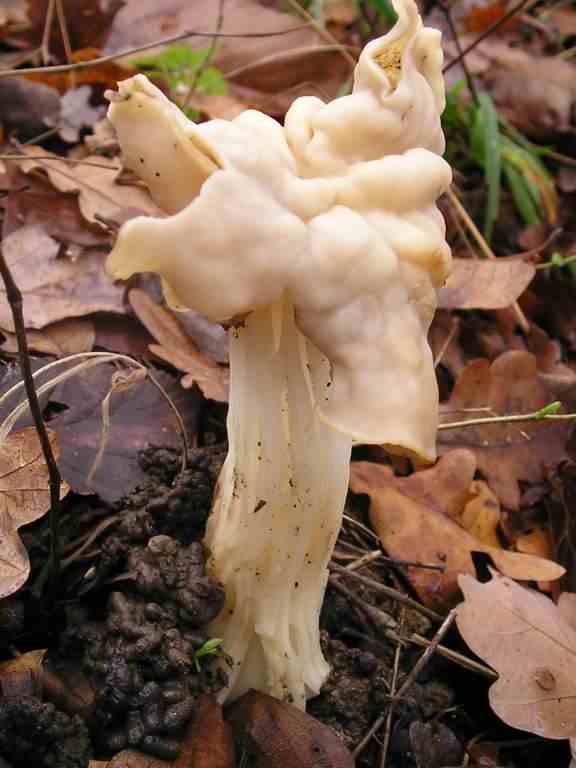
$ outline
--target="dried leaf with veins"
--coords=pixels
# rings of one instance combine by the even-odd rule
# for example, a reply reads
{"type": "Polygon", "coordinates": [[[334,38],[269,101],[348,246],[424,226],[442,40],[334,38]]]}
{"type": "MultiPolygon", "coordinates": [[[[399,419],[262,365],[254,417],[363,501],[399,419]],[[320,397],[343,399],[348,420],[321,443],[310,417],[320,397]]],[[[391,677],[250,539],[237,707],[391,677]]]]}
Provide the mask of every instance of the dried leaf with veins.
{"type": "Polygon", "coordinates": [[[21,161],[20,166],[25,173],[41,171],[46,174],[55,188],[63,192],[77,193],[79,197],[79,207],[86,221],[93,223],[98,222],[98,217],[107,220],[124,222],[124,211],[128,209],[155,216],[162,214],[152,201],[147,191],[137,185],[117,184],[119,163],[100,156],[89,156],[75,164],[67,163],[54,154],[50,160],[41,159],[52,154],[39,147],[31,146],[25,148],[25,153],[30,159],[21,161]]]}
{"type": "Polygon", "coordinates": [[[492,581],[483,585],[467,574],[458,580],[465,599],[458,608],[457,625],[465,641],[476,654],[496,669],[500,676],[490,689],[490,703],[495,713],[509,725],[551,739],[567,739],[576,735],[576,629],[565,620],[557,606],[549,599],[540,593],[520,586],[510,579],[493,573],[492,581]]]}
{"type": "MultiPolygon", "coordinates": [[[[30,565],[27,552],[17,532],[20,527],[35,521],[44,515],[50,509],[50,495],[48,481],[48,472],[35,428],[30,427],[10,434],[0,448],[0,598],[6,597],[19,589],[29,576],[30,565]]],[[[59,454],[56,434],[49,431],[50,442],[55,456],[59,454]]],[[[67,484],[61,486],[61,498],[68,492],[67,484]]]]}
{"type": "MultiPolygon", "coordinates": [[[[82,317],[88,313],[109,311],[124,314],[122,299],[123,289],[112,282],[104,273],[101,253],[86,252],[75,262],[65,258],[58,258],[59,244],[47,234],[43,227],[38,225],[24,225],[3,240],[3,254],[24,297],[24,318],[26,327],[37,330],[56,322],[73,317],[82,317]]],[[[0,292],[0,327],[14,333],[13,316],[2,286],[0,292]]]]}
{"type": "Polygon", "coordinates": [[[456,523],[471,501],[481,504],[474,492],[479,490],[473,480],[476,469],[476,461],[472,452],[464,450],[454,450],[443,456],[434,467],[403,478],[394,476],[392,470],[387,466],[365,462],[352,463],[350,485],[352,492],[369,494],[371,522],[388,554],[395,558],[442,566],[443,572],[409,566],[406,571],[408,579],[424,603],[440,612],[452,608],[460,597],[457,580],[460,574],[476,574],[471,552],[485,552],[502,572],[519,579],[532,580],[553,580],[561,577],[565,569],[551,561],[488,546],[456,523]]]}
{"type": "Polygon", "coordinates": [[[523,294],[535,275],[535,267],[517,258],[501,258],[494,260],[460,259],[452,259],[451,272],[446,283],[439,291],[439,307],[445,309],[502,309],[510,306],[523,294]]]}
{"type": "MultiPolygon", "coordinates": [[[[545,479],[548,470],[567,457],[566,448],[572,425],[570,421],[542,421],[509,424],[503,423],[469,426],[451,430],[441,430],[438,439],[438,449],[442,454],[458,446],[474,451],[480,471],[503,505],[510,509],[518,509],[520,497],[519,482],[539,482],[545,479]]],[[[450,400],[442,406],[444,423],[493,415],[502,416],[535,412],[556,399],[539,376],[536,359],[532,354],[522,351],[511,351],[501,355],[491,364],[486,359],[477,359],[467,365],[456,382],[450,400]],[[485,413],[478,413],[478,409],[484,409],[485,413]]],[[[570,405],[575,392],[565,393],[562,399],[570,405]]]]}

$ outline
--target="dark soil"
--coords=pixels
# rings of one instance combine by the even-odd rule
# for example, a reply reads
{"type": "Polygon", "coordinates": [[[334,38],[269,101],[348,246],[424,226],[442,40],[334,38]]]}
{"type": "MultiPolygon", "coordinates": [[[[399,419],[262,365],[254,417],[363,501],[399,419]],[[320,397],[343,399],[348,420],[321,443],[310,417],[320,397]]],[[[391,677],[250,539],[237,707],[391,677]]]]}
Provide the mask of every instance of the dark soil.
{"type": "MultiPolygon", "coordinates": [[[[128,746],[169,761],[177,756],[183,729],[192,716],[200,693],[214,691],[223,685],[222,672],[205,657],[195,663],[194,654],[210,638],[206,628],[223,603],[222,589],[206,575],[202,537],[214,486],[225,452],[224,444],[193,450],[183,473],[176,451],[152,448],[140,458],[150,481],[110,509],[96,500],[77,497],[73,531],[68,532],[68,540],[77,540],[102,525],[93,557],[73,561],[65,571],[50,619],[31,588],[0,602],[0,638],[6,659],[15,651],[49,647],[41,686],[17,676],[4,676],[0,712],[0,768],[86,768],[89,757],[105,758],[128,746]]],[[[332,727],[353,752],[361,744],[377,719],[382,718],[381,727],[358,753],[358,768],[380,768],[384,741],[387,745],[385,768],[454,768],[465,765],[465,745],[478,739],[482,765],[539,768],[569,766],[566,747],[509,730],[489,714],[486,681],[435,656],[400,700],[394,694],[422,651],[407,645],[397,648],[361,608],[362,603],[380,610],[400,623],[402,631],[433,635],[435,627],[418,612],[405,609],[363,586],[354,585],[356,600],[352,605],[341,590],[328,587],[322,618],[324,652],[333,670],[321,694],[309,703],[308,713],[332,727]]],[[[29,527],[25,535],[34,566],[30,585],[35,585],[45,551],[45,521],[29,527]]],[[[362,553],[374,548],[361,528],[345,524],[338,545],[339,550],[362,553]]],[[[371,567],[362,571],[376,580],[403,587],[401,571],[371,567]]],[[[349,511],[362,521],[361,506],[349,511]]]]}

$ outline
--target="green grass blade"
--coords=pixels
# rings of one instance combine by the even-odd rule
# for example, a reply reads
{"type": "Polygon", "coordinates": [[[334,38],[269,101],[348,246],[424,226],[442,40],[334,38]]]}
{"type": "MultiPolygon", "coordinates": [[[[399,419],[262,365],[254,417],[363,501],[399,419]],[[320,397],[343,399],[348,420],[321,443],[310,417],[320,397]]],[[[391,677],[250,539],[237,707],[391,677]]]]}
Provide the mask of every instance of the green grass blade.
{"type": "Polygon", "coordinates": [[[503,162],[503,170],[516,207],[524,222],[528,226],[540,223],[541,219],[537,208],[534,202],[532,191],[526,182],[525,177],[507,160],[503,162]]]}
{"type": "Polygon", "coordinates": [[[484,235],[487,241],[490,242],[499,210],[501,174],[501,148],[498,116],[491,98],[488,94],[482,93],[479,96],[479,103],[473,121],[471,139],[471,146],[473,155],[483,168],[487,191],[487,197],[484,220],[484,235]]]}

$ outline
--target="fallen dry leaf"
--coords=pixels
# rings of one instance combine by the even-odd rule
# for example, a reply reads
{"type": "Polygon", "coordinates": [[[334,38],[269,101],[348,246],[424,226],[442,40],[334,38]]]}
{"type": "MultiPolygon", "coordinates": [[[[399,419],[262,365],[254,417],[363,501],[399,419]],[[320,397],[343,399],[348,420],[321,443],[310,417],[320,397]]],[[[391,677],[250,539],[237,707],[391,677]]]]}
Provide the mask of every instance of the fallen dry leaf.
{"type": "Polygon", "coordinates": [[[452,269],[445,286],[439,290],[439,307],[445,309],[482,309],[486,310],[506,308],[516,301],[524,292],[535,275],[535,266],[517,258],[499,258],[494,260],[461,259],[457,258],[452,260],[452,269]]]}
{"type": "MultiPolygon", "coordinates": [[[[61,357],[68,355],[92,351],[96,336],[94,324],[91,320],[78,318],[69,318],[49,325],[40,330],[27,330],[26,337],[29,351],[61,357]]],[[[5,338],[0,347],[6,354],[18,354],[18,348],[16,336],[13,332],[0,328],[0,332],[5,338]]]]}
{"type": "Polygon", "coordinates": [[[302,711],[289,704],[257,691],[251,690],[245,694],[230,707],[228,717],[234,731],[235,739],[255,761],[255,768],[339,768],[354,768],[354,758],[333,730],[302,711]]]}
{"type": "MultiPolygon", "coordinates": [[[[110,427],[103,456],[88,486],[87,479],[97,458],[102,438],[102,403],[111,390],[112,378],[119,369],[108,363],[83,371],[57,386],[52,395],[52,401],[66,405],[67,409],[49,422],[59,437],[61,452],[59,465],[62,474],[74,491],[82,493],[97,493],[105,502],[113,502],[130,491],[147,477],[139,462],[139,453],[152,445],[180,448],[182,443],[176,418],[168,403],[151,381],[147,378],[122,391],[115,391],[110,398],[110,427]]],[[[173,377],[158,371],[152,371],[154,378],[162,385],[180,414],[189,436],[195,433],[199,406],[199,395],[183,390],[173,377]]]]}
{"type": "Polygon", "coordinates": [[[46,649],[41,649],[24,653],[12,659],[5,660],[0,662],[0,678],[6,675],[25,673],[26,674],[39,674],[46,651],[46,649]]]}
{"type": "MultiPolygon", "coordinates": [[[[48,472],[35,428],[30,427],[11,433],[0,447],[0,598],[6,597],[19,589],[28,577],[30,566],[28,554],[17,533],[19,528],[40,518],[47,512],[50,506],[50,495],[48,483],[48,472]]],[[[55,456],[59,454],[56,433],[49,431],[50,442],[55,456]]],[[[64,482],[61,489],[61,497],[65,496],[69,489],[64,482]]]]}
{"type": "Polygon", "coordinates": [[[188,390],[195,382],[207,398],[223,402],[228,402],[229,371],[204,355],[183,328],[174,313],[158,304],[142,290],[136,289],[129,292],[129,300],[136,314],[145,327],[159,343],[150,345],[149,349],[155,355],[186,374],[182,379],[182,386],[188,390]]]}
{"type": "Polygon", "coordinates": [[[55,188],[63,192],[77,193],[81,213],[88,222],[97,223],[98,217],[107,220],[123,222],[128,209],[154,216],[160,216],[161,212],[153,202],[146,189],[138,186],[116,183],[119,173],[119,162],[99,156],[89,156],[74,164],[67,163],[39,147],[31,146],[25,148],[25,154],[32,159],[20,162],[21,170],[26,173],[41,170],[46,174],[55,188]],[[51,160],[40,159],[49,155],[51,160]]]}
{"type": "MultiPolygon", "coordinates": [[[[518,509],[520,496],[519,481],[539,482],[544,479],[547,472],[566,457],[566,446],[572,427],[571,421],[536,421],[516,424],[503,423],[471,426],[441,431],[438,438],[438,449],[443,453],[456,447],[464,447],[474,451],[479,469],[504,506],[513,510],[518,509]]],[[[491,364],[485,359],[474,360],[468,364],[456,382],[450,400],[441,407],[443,422],[464,421],[481,416],[502,416],[535,412],[556,399],[538,376],[537,362],[532,354],[522,351],[511,351],[501,355],[491,364]]],[[[563,399],[569,405],[574,392],[564,394],[563,399]]]]}
{"type": "Polygon", "coordinates": [[[67,250],[85,247],[102,247],[108,250],[111,244],[111,235],[99,225],[89,224],[80,213],[77,194],[71,193],[62,193],[55,189],[46,176],[20,173],[15,162],[9,161],[11,183],[7,198],[2,201],[5,208],[5,216],[2,229],[4,239],[18,229],[26,225],[34,225],[42,227],[49,236],[66,245],[67,250]]]}
{"type": "MultiPolygon", "coordinates": [[[[467,56],[467,66],[472,73],[480,76],[488,87],[501,115],[507,118],[528,137],[544,140],[553,138],[573,130],[573,106],[576,100],[576,67],[573,62],[563,60],[559,57],[545,57],[535,56],[518,47],[512,47],[504,41],[489,38],[475,49],[472,56],[467,56]]],[[[461,45],[467,45],[464,38],[461,45]]]]}
{"type": "Polygon", "coordinates": [[[197,701],[194,718],[186,730],[182,743],[180,754],[173,764],[173,768],[235,768],[235,751],[231,727],[223,718],[222,708],[213,696],[204,694],[197,701]]]}
{"type": "Polygon", "coordinates": [[[531,732],[550,739],[567,739],[576,735],[576,630],[566,622],[552,601],[540,593],[520,586],[508,578],[493,573],[492,581],[483,584],[468,575],[460,576],[459,583],[465,599],[458,608],[457,625],[465,641],[476,654],[496,669],[500,678],[491,686],[489,694],[491,707],[502,720],[513,727],[531,732]]]}
{"type": "MultiPolygon", "coordinates": [[[[75,263],[66,258],[58,258],[60,248],[58,243],[47,234],[40,225],[25,225],[3,240],[3,254],[23,295],[25,324],[27,328],[40,329],[57,321],[72,317],[79,317],[96,312],[109,311],[119,313],[124,312],[122,287],[114,284],[103,270],[103,254],[95,251],[86,251],[75,263]]],[[[4,289],[0,287],[0,327],[14,332],[12,313],[4,289]]]]}
{"type": "Polygon", "coordinates": [[[474,456],[470,451],[454,450],[442,457],[434,467],[414,474],[406,478],[395,477],[391,468],[383,465],[366,462],[353,462],[350,485],[352,492],[368,494],[370,498],[370,518],[384,548],[391,557],[444,567],[444,572],[410,566],[406,568],[407,577],[425,604],[439,611],[447,610],[453,607],[459,598],[457,579],[461,573],[476,574],[471,552],[485,552],[502,572],[515,578],[529,580],[553,580],[561,577],[565,570],[554,562],[489,546],[478,540],[454,521],[470,498],[470,490],[476,467],[474,456]]]}

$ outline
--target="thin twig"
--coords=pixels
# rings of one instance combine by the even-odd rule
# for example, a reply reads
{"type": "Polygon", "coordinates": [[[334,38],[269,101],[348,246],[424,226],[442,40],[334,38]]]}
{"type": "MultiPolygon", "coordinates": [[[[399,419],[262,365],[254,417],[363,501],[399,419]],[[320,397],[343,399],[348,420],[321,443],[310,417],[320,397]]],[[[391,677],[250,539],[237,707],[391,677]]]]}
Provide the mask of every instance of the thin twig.
{"type": "MultiPolygon", "coordinates": [[[[447,189],[447,196],[466,226],[474,237],[483,254],[489,259],[494,260],[497,258],[485,239],[480,232],[452,188],[447,189]]],[[[518,302],[514,302],[510,305],[523,332],[527,335],[530,331],[530,324],[519,305],[518,302]]]]}
{"type": "Polygon", "coordinates": [[[50,509],[49,513],[50,533],[50,559],[51,569],[50,588],[51,598],[54,599],[60,568],[59,531],[61,476],[55,459],[35,388],[24,323],[22,294],[13,277],[4,255],[3,249],[0,247],[0,274],[4,282],[6,297],[11,309],[17,342],[19,360],[26,394],[48,472],[50,495],[50,509]]]}
{"type": "Polygon", "coordinates": [[[308,24],[291,27],[285,30],[255,33],[229,33],[201,32],[190,30],[145,44],[106,55],[89,60],[47,67],[37,67],[21,69],[0,70],[0,78],[34,74],[58,74],[92,68],[124,57],[133,55],[151,49],[171,44],[190,37],[211,38],[239,38],[246,39],[276,37],[288,34],[308,28],[308,24]]]}
{"type": "Polygon", "coordinates": [[[381,550],[373,550],[373,551],[366,553],[358,558],[349,563],[346,567],[346,571],[354,571],[358,569],[362,568],[384,557],[381,550]]]}
{"type": "Polygon", "coordinates": [[[331,561],[329,566],[330,570],[336,573],[350,577],[383,594],[390,598],[419,612],[434,622],[442,622],[442,616],[433,610],[427,607],[422,605],[407,595],[393,588],[383,584],[369,577],[359,574],[355,571],[351,571],[335,562],[331,561]]]}
{"type": "Polygon", "coordinates": [[[531,7],[538,0],[520,0],[520,2],[510,8],[509,11],[489,27],[475,40],[465,48],[453,59],[444,66],[443,73],[445,73],[457,64],[470,52],[484,40],[491,35],[511,18],[519,12],[528,2],[531,7]]]}
{"type": "Polygon", "coordinates": [[[45,18],[44,26],[40,49],[41,55],[41,59],[46,66],[50,59],[50,39],[56,3],[56,0],[49,0],[45,18]]]}
{"type": "Polygon", "coordinates": [[[397,694],[397,698],[401,699],[415,681],[432,656],[436,653],[443,639],[454,621],[456,617],[456,609],[452,609],[438,629],[430,643],[426,649],[405,679],[397,694]]]}
{"type": "MultiPolygon", "coordinates": [[[[61,36],[67,63],[72,63],[72,49],[63,4],[63,0],[56,0],[56,12],[61,36]]],[[[69,74],[68,84],[70,89],[74,88],[76,84],[75,72],[72,70],[69,74]]]]}
{"type": "MultiPolygon", "coordinates": [[[[454,608],[448,615],[413,668],[396,694],[390,704],[389,713],[391,717],[396,702],[400,700],[416,679],[433,654],[437,652],[440,647],[440,642],[455,619],[456,611],[454,608]]],[[[363,750],[374,735],[380,728],[388,715],[382,713],[372,725],[368,731],[353,751],[353,756],[356,758],[363,750]]]]}
{"type": "MultiPolygon", "coordinates": [[[[398,634],[396,621],[386,613],[369,605],[356,594],[344,586],[336,576],[329,576],[329,584],[340,592],[369,618],[378,631],[385,637],[394,642],[408,642],[420,647],[427,648],[431,641],[416,633],[403,637],[398,634]]],[[[436,650],[438,654],[455,664],[493,681],[499,676],[491,669],[485,665],[439,644],[436,650]]],[[[350,575],[358,575],[351,573],[350,575]]]]}
{"type": "Polygon", "coordinates": [[[105,165],[106,164],[89,161],[85,161],[80,159],[57,156],[47,155],[10,154],[0,154],[0,161],[8,160],[11,161],[32,161],[39,160],[56,161],[74,165],[82,165],[100,168],[106,170],[118,172],[122,170],[120,167],[105,165]]]}
{"type": "Polygon", "coordinates": [[[302,5],[295,0],[288,0],[289,4],[295,12],[307,21],[309,26],[312,26],[320,37],[330,44],[336,44],[343,57],[351,67],[353,70],[355,67],[357,62],[348,52],[345,48],[340,45],[334,36],[329,33],[302,5]]]}
{"type": "MultiPolygon", "coordinates": [[[[207,54],[197,69],[195,73],[184,102],[183,109],[189,106],[190,100],[196,88],[201,76],[211,62],[215,53],[218,39],[217,37],[213,37],[210,42],[207,54]]],[[[219,0],[219,5],[216,26],[216,34],[220,33],[222,30],[224,22],[224,6],[225,0],[219,0]]]]}
{"type": "Polygon", "coordinates": [[[438,431],[445,430],[458,429],[464,427],[491,424],[503,424],[519,422],[544,421],[554,420],[563,421],[568,421],[576,419],[576,413],[556,414],[544,414],[540,411],[536,411],[531,413],[479,418],[445,423],[438,425],[438,431]]]}
{"type": "Polygon", "coordinates": [[[457,30],[453,20],[450,7],[444,2],[436,3],[445,17],[456,47],[459,56],[462,63],[462,67],[464,71],[465,79],[474,102],[478,107],[479,103],[479,98],[475,83],[467,65],[457,30]]]}
{"type": "MultiPolygon", "coordinates": [[[[394,701],[392,701],[387,712],[382,746],[380,754],[379,768],[385,768],[390,741],[392,726],[392,721],[394,710],[394,701]]],[[[392,697],[396,697],[396,689],[398,678],[401,653],[403,647],[401,643],[397,643],[395,651],[393,670],[390,692],[392,697]]],[[[401,608],[399,623],[401,634],[403,631],[405,616],[405,609],[401,608]]]]}

